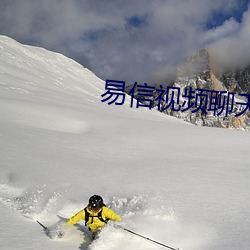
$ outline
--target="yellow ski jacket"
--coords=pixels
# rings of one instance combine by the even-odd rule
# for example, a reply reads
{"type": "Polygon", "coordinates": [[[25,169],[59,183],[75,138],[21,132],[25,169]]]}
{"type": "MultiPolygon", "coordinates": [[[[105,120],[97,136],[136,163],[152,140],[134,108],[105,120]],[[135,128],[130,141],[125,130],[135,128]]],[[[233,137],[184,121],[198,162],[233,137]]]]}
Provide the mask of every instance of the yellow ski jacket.
{"type": "MultiPolygon", "coordinates": [[[[86,224],[92,233],[95,233],[107,223],[103,222],[109,220],[121,222],[121,217],[112,210],[109,208],[105,206],[103,206],[99,211],[95,212],[91,211],[88,207],[85,208],[89,214],[89,216],[88,221],[85,221],[86,224]],[[100,220],[98,217],[98,214],[99,216],[101,211],[101,218],[104,220],[104,221],[100,220]]],[[[85,210],[83,209],[73,216],[67,221],[67,224],[69,224],[73,225],[80,221],[81,220],[85,220],[85,210]]]]}

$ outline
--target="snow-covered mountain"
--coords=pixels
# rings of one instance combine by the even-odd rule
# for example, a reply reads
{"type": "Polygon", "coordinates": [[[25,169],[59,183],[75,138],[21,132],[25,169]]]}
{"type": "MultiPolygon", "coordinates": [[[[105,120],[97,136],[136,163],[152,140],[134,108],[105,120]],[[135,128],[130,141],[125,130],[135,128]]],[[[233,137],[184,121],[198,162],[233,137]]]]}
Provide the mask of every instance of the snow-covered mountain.
{"type": "MultiPolygon", "coordinates": [[[[213,94],[204,92],[200,94],[207,97],[207,107],[205,108],[206,114],[205,115],[201,109],[199,112],[191,113],[196,109],[195,105],[187,111],[183,112],[175,112],[169,109],[168,113],[192,123],[205,126],[216,127],[242,129],[248,130],[250,126],[250,114],[249,110],[238,116],[237,115],[241,113],[245,106],[238,103],[246,103],[248,99],[237,94],[245,94],[247,89],[242,90],[241,86],[245,85],[246,78],[243,77],[248,70],[245,70],[241,73],[242,77],[240,77],[232,71],[227,71],[227,73],[219,71],[217,66],[213,61],[213,59],[208,50],[203,49],[198,52],[186,59],[186,60],[178,69],[178,74],[173,86],[180,88],[181,96],[185,95],[186,89],[192,87],[192,90],[201,89],[212,91],[214,91],[213,94]],[[216,103],[219,109],[214,113],[213,107],[209,111],[209,104],[215,100],[211,100],[216,93],[216,103]],[[223,112],[220,113],[223,101],[222,102],[223,97],[229,102],[228,108],[231,112],[227,112],[226,104],[224,106],[223,112]],[[234,96],[227,93],[234,93],[234,96]]],[[[181,98],[181,105],[185,102],[184,98],[181,98]]],[[[205,107],[205,98],[203,97],[203,104],[205,107]]]]}
{"type": "Polygon", "coordinates": [[[173,117],[167,116],[155,110],[141,107],[130,108],[129,98],[121,105],[109,105],[101,100],[105,90],[105,83],[88,70],[65,56],[39,48],[22,45],[8,37],[0,36],[0,45],[0,202],[1,220],[0,249],[68,249],[96,250],[113,249],[130,250],[142,249],[146,250],[163,249],[160,246],[110,225],[105,228],[95,242],[91,243],[84,234],[84,222],[68,230],[62,239],[49,239],[36,222],[37,218],[52,229],[59,220],[57,215],[67,218],[79,211],[87,204],[89,196],[96,193],[102,195],[106,204],[122,216],[123,220],[122,225],[131,230],[172,247],[181,247],[186,250],[207,250],[218,249],[222,250],[249,249],[250,188],[249,153],[249,134],[241,131],[205,128],[191,125],[173,117]]]}
{"type": "MultiPolygon", "coordinates": [[[[249,67],[238,69],[225,69],[222,65],[218,65],[208,49],[202,49],[185,60],[177,69],[176,77],[172,83],[166,84],[162,83],[162,89],[157,86],[151,98],[153,107],[164,113],[181,119],[196,125],[212,127],[229,128],[247,130],[250,128],[250,113],[248,108],[246,112],[242,112],[247,107],[241,103],[247,103],[247,97],[240,95],[249,93],[250,89],[250,74],[249,67]],[[163,97],[165,101],[161,101],[161,108],[159,108],[159,96],[161,91],[165,91],[163,97]]],[[[136,88],[135,98],[143,99],[142,95],[138,94],[138,88],[136,88]]],[[[128,94],[133,86],[128,86],[126,90],[128,94]]],[[[144,101],[145,105],[149,101],[144,101]]],[[[148,96],[146,99],[150,99],[148,96]]]]}
{"type": "Polygon", "coordinates": [[[236,69],[227,70],[223,72],[217,72],[217,76],[220,81],[223,82],[229,91],[232,91],[236,93],[245,93],[249,94],[250,92],[250,64],[249,66],[241,68],[240,67],[236,69]]]}

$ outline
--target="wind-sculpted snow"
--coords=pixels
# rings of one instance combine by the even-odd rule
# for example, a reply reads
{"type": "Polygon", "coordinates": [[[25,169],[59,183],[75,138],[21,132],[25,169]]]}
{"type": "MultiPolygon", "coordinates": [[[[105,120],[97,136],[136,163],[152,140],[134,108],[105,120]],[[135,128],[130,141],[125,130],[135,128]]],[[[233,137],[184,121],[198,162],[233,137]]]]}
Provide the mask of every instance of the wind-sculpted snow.
{"type": "Polygon", "coordinates": [[[86,132],[90,129],[90,125],[86,122],[72,117],[74,112],[69,110],[57,108],[52,108],[44,103],[44,105],[35,103],[31,106],[29,102],[20,102],[7,100],[3,100],[0,109],[0,113],[4,113],[5,110],[8,110],[8,114],[2,116],[2,121],[6,121],[30,127],[51,130],[60,132],[73,133],[77,134],[86,132]]]}

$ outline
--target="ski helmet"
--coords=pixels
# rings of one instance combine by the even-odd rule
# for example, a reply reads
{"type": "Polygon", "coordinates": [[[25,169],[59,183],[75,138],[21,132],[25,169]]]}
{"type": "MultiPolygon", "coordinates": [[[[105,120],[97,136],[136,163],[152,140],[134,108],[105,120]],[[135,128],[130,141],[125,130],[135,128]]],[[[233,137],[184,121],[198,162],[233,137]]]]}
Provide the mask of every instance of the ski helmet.
{"type": "Polygon", "coordinates": [[[91,196],[89,200],[89,204],[90,208],[94,210],[98,210],[103,207],[104,204],[103,201],[102,197],[98,195],[95,195],[91,196]]]}

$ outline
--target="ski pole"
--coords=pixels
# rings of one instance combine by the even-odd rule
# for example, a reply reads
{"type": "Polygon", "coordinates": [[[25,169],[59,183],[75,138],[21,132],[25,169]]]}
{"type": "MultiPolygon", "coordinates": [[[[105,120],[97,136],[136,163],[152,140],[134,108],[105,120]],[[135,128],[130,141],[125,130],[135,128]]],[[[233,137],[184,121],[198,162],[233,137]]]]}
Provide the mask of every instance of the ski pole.
{"type": "Polygon", "coordinates": [[[145,239],[152,242],[167,248],[173,250],[181,250],[178,248],[174,248],[166,245],[162,243],[156,241],[144,236],[130,230],[125,228],[121,228],[124,230],[130,233],[145,239]]]}
{"type": "Polygon", "coordinates": [[[37,223],[43,227],[45,229],[43,230],[48,230],[48,228],[42,224],[42,223],[37,220],[37,223]]]}

